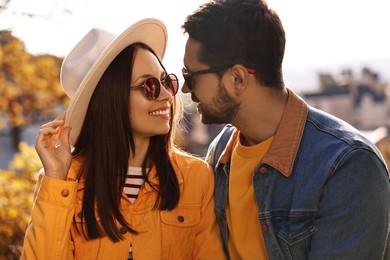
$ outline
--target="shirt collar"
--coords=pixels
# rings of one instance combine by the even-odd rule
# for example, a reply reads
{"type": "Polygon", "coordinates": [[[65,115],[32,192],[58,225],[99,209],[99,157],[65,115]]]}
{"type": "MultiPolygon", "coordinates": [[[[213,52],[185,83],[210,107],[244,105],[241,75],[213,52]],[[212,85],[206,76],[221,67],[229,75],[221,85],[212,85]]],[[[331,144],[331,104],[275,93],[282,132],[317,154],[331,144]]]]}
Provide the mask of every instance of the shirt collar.
{"type": "MultiPolygon", "coordinates": [[[[269,149],[263,158],[262,163],[266,163],[279,171],[285,176],[290,176],[299,147],[303,133],[308,112],[308,107],[304,100],[297,95],[292,90],[288,89],[288,99],[281,121],[275,134],[274,139],[269,149]]],[[[239,131],[235,129],[225,149],[220,158],[219,162],[226,163],[229,161],[235,140],[238,136],[239,131]]]]}

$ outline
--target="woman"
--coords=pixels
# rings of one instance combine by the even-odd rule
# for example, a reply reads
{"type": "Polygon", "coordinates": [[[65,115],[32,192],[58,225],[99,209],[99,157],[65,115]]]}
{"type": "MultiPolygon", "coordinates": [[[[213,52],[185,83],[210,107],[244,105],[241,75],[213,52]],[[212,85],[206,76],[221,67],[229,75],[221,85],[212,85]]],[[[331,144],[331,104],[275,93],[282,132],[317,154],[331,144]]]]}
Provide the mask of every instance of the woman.
{"type": "Polygon", "coordinates": [[[213,178],[211,170],[203,161],[179,151],[172,144],[179,105],[177,97],[178,81],[176,75],[167,73],[161,63],[166,44],[166,28],[159,20],[145,19],[133,25],[117,37],[102,30],[94,29],[82,39],[64,60],[61,70],[61,83],[71,100],[67,113],[41,127],[36,144],[36,149],[44,166],[38,180],[31,220],[26,233],[21,259],[224,259],[222,245],[213,209],[213,178]]]}

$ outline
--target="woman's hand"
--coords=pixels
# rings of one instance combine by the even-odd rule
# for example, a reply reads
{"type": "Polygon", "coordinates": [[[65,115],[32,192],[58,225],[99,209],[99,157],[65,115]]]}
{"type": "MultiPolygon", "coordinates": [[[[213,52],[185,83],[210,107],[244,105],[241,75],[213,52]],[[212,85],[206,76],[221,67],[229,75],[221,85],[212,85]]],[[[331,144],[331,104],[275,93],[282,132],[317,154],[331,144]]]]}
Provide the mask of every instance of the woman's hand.
{"type": "Polygon", "coordinates": [[[45,171],[45,175],[51,177],[65,180],[67,176],[68,171],[70,167],[72,158],[71,152],[71,148],[69,142],[69,136],[71,129],[70,127],[64,127],[65,112],[61,114],[61,115],[54,120],[48,123],[41,126],[36,142],[35,148],[38,154],[43,165],[45,171]]]}

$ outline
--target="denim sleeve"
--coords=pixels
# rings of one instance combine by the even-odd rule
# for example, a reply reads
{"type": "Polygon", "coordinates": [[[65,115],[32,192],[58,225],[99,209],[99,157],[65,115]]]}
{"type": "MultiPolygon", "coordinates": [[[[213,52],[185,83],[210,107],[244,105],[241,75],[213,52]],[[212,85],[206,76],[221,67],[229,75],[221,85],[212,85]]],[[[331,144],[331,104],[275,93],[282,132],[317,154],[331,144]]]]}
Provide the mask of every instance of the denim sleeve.
{"type": "Polygon", "coordinates": [[[389,225],[390,199],[389,176],[385,166],[374,152],[364,149],[354,149],[347,153],[334,167],[326,181],[319,205],[319,214],[315,222],[317,230],[312,239],[309,251],[309,259],[388,259],[389,239],[389,225]]]}

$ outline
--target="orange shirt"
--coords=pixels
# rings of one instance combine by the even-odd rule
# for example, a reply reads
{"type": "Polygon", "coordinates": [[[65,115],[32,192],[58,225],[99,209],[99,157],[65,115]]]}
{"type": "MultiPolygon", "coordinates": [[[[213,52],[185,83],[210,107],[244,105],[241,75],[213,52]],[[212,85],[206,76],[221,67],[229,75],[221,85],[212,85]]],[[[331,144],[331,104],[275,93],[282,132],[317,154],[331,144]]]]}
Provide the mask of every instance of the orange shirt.
{"type": "Polygon", "coordinates": [[[262,260],[268,258],[258,216],[258,209],[252,183],[253,170],[260,162],[272,143],[273,136],[263,142],[253,146],[244,146],[239,142],[240,138],[235,139],[237,140],[233,147],[229,180],[229,187],[227,213],[227,220],[229,232],[229,239],[228,243],[231,259],[255,259],[262,260]]]}

